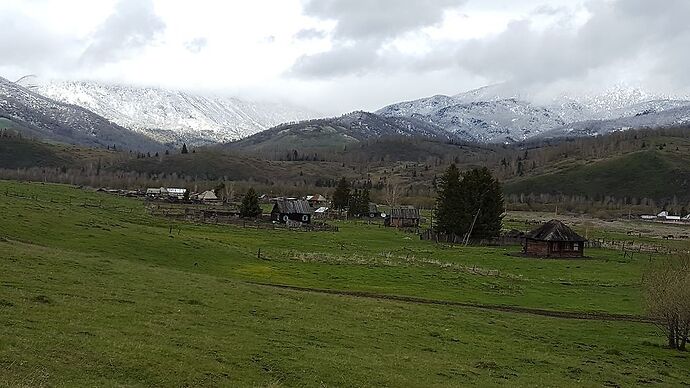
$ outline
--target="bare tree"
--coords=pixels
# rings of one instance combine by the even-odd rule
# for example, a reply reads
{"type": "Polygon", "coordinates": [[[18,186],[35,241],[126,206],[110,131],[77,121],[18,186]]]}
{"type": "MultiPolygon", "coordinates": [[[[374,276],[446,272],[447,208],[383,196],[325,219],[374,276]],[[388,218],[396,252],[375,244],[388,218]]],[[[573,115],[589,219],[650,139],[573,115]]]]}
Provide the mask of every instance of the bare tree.
{"type": "Polygon", "coordinates": [[[392,183],[388,182],[384,189],[384,199],[387,205],[391,208],[397,206],[401,195],[399,185],[392,183]]]}
{"type": "Polygon", "coordinates": [[[643,279],[646,307],[649,316],[656,321],[658,326],[667,337],[669,347],[673,349],[686,350],[686,346],[690,332],[690,255],[685,255],[659,260],[651,264],[645,273],[643,279]]]}

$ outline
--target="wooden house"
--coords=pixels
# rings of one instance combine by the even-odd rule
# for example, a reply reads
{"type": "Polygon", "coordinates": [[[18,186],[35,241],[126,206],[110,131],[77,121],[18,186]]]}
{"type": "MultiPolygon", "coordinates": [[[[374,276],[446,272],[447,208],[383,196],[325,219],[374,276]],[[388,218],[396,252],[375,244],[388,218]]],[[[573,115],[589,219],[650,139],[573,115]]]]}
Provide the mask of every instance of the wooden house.
{"type": "Polygon", "coordinates": [[[525,235],[525,242],[523,251],[526,255],[542,257],[552,257],[575,258],[584,256],[584,244],[586,240],[560,221],[556,220],[552,220],[525,235]]]}
{"type": "Polygon", "coordinates": [[[413,207],[409,206],[410,207],[404,207],[392,208],[390,212],[386,217],[384,222],[386,226],[393,227],[418,227],[420,223],[420,215],[419,210],[413,207]]]}
{"type": "Polygon", "coordinates": [[[271,220],[282,223],[287,223],[289,220],[308,224],[311,223],[312,215],[312,209],[306,200],[286,199],[276,200],[271,213],[271,220]]]}

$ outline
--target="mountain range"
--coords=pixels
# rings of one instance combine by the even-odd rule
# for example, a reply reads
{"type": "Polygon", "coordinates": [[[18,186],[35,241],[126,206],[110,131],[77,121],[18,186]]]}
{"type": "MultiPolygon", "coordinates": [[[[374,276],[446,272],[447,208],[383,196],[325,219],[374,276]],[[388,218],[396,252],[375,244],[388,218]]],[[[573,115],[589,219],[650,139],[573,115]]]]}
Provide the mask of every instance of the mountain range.
{"type": "Polygon", "coordinates": [[[485,143],[508,143],[565,137],[594,136],[634,128],[672,127],[690,123],[690,99],[649,93],[637,88],[619,87],[596,94],[563,95],[546,100],[537,98],[519,89],[502,84],[485,87],[450,96],[441,95],[393,104],[372,113],[359,111],[332,118],[311,119],[317,114],[290,105],[271,103],[255,103],[228,97],[154,88],[112,85],[82,81],[37,81],[30,79],[15,83],[0,78],[0,116],[10,120],[30,135],[70,143],[93,145],[112,145],[132,149],[148,149],[180,146],[183,142],[193,146],[228,143],[229,147],[257,151],[278,151],[294,149],[324,149],[343,146],[375,138],[396,136],[429,138],[434,140],[485,143]]]}
{"type": "Polygon", "coordinates": [[[376,112],[381,116],[415,118],[438,126],[453,134],[481,143],[517,142],[547,137],[600,135],[616,130],[676,126],[689,122],[690,101],[646,93],[638,89],[620,87],[598,95],[571,97],[564,95],[544,103],[531,102],[530,97],[511,90],[505,90],[501,84],[478,89],[452,96],[441,95],[390,105],[376,112]]]}
{"type": "Polygon", "coordinates": [[[160,144],[146,136],[131,131],[112,122],[107,119],[80,106],[59,102],[43,96],[25,87],[0,77],[0,119],[6,123],[1,126],[17,129],[29,136],[66,143],[70,143],[101,147],[116,146],[121,149],[140,150],[151,150],[161,148],[160,144]]]}
{"type": "Polygon", "coordinates": [[[124,86],[82,81],[48,81],[36,83],[35,91],[44,96],[62,102],[81,106],[135,132],[145,135],[160,143],[180,146],[183,142],[192,145],[202,145],[227,142],[249,136],[285,122],[308,119],[319,115],[307,110],[284,104],[251,102],[223,96],[198,94],[157,88],[124,86]]]}

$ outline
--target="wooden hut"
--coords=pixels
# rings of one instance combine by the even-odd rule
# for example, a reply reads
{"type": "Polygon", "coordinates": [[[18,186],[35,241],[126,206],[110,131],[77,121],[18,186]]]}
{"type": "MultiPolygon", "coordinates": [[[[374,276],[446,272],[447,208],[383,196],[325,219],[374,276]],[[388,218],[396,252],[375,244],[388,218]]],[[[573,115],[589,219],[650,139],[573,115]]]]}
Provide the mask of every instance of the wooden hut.
{"type": "Polygon", "coordinates": [[[384,221],[386,226],[393,227],[418,227],[420,223],[420,215],[419,210],[411,206],[407,207],[392,208],[389,214],[384,221]]]}
{"type": "Polygon", "coordinates": [[[552,220],[525,235],[524,253],[528,255],[542,257],[555,257],[572,258],[584,256],[584,244],[586,239],[579,235],[559,220],[552,220]]]}
{"type": "Polygon", "coordinates": [[[312,215],[312,209],[306,200],[292,200],[282,199],[280,200],[276,200],[271,213],[271,219],[276,222],[287,223],[289,220],[308,224],[311,223],[312,215]]]}

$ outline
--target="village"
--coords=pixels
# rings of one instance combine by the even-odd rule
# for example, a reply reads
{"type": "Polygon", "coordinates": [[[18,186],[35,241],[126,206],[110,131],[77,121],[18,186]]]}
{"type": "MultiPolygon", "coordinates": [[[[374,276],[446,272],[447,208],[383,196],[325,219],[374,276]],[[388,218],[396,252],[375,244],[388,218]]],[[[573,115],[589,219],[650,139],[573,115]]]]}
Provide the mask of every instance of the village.
{"type": "MultiPolygon", "coordinates": [[[[564,223],[555,219],[539,225],[528,232],[512,230],[502,232],[500,236],[489,239],[474,239],[468,234],[461,236],[434,231],[430,220],[422,216],[422,212],[413,206],[401,206],[389,207],[369,202],[365,212],[352,213],[348,208],[338,209],[333,208],[332,201],[322,194],[307,195],[301,198],[289,197],[272,197],[265,194],[256,197],[262,209],[261,213],[252,218],[250,226],[257,227],[264,226],[313,231],[338,231],[337,227],[328,226],[327,221],[350,220],[360,220],[416,234],[423,240],[466,245],[471,242],[475,244],[494,246],[522,246],[521,254],[526,256],[556,258],[584,258],[587,240],[564,223]]],[[[247,226],[247,220],[242,215],[239,203],[222,199],[212,190],[195,193],[183,188],[161,187],[137,191],[102,189],[96,191],[118,195],[145,199],[149,211],[154,215],[181,220],[209,223],[247,226]]],[[[433,211],[428,211],[429,215],[433,218],[433,211]]]]}

